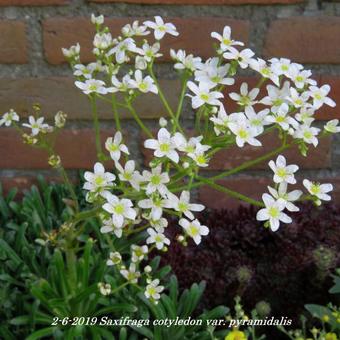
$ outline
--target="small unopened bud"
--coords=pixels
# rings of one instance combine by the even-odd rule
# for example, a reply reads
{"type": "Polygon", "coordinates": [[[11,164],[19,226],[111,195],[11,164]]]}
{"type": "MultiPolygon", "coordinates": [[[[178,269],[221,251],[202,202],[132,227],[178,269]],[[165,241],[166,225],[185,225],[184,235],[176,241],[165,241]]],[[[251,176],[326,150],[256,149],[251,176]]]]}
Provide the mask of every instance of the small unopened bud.
{"type": "Polygon", "coordinates": [[[184,162],[182,165],[184,169],[185,169],[189,168],[190,164],[188,162],[184,162]]]}
{"type": "Polygon", "coordinates": [[[261,301],[257,303],[255,308],[256,308],[257,313],[262,317],[268,316],[270,314],[271,310],[270,304],[265,301],[261,301]]]}
{"type": "Polygon", "coordinates": [[[55,116],[54,118],[55,122],[55,126],[58,128],[62,128],[64,127],[66,122],[67,114],[61,111],[58,111],[55,116]]]}
{"type": "Polygon", "coordinates": [[[162,116],[159,120],[159,123],[160,127],[166,127],[168,123],[166,119],[163,117],[162,116]]]}
{"type": "Polygon", "coordinates": [[[24,143],[29,145],[33,145],[37,143],[38,141],[38,139],[33,136],[27,134],[23,134],[22,136],[23,140],[24,143]]]}
{"type": "Polygon", "coordinates": [[[152,270],[151,266],[147,265],[148,266],[144,267],[144,271],[145,273],[149,273],[153,271],[152,270]]]}
{"type": "Polygon", "coordinates": [[[244,266],[240,266],[242,267],[238,268],[236,273],[238,281],[242,284],[248,283],[250,280],[252,276],[252,272],[251,271],[248,267],[244,266]]]}
{"type": "Polygon", "coordinates": [[[61,164],[61,160],[59,156],[57,155],[54,155],[50,156],[48,160],[48,164],[53,168],[59,168],[61,164]]]}

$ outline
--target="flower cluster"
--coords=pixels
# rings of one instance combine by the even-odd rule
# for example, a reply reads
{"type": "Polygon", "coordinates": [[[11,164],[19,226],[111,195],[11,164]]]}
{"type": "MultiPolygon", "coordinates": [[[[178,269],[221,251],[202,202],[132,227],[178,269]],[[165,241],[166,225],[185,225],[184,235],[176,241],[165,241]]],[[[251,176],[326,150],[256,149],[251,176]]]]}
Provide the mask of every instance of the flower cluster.
{"type": "MultiPolygon", "coordinates": [[[[167,229],[169,216],[176,216],[180,232],[175,238],[185,246],[190,238],[197,245],[210,230],[200,223],[194,213],[203,211],[204,205],[192,202],[192,189],[204,184],[262,208],[257,215],[258,219],[265,222],[274,232],[279,228],[280,222],[288,223],[292,220],[283,210],[293,212],[299,210],[295,203],[299,200],[312,200],[319,205],[322,200],[329,200],[328,192],[332,190],[332,185],[302,181],[309,194],[303,195],[299,189],[288,192],[288,186],[296,183],[295,174],[298,169],[296,165],[286,165],[286,159],[281,155],[269,164],[274,173],[274,187],[268,187],[269,193],[264,194],[261,202],[221,186],[217,180],[246,169],[292,147],[298,147],[303,155],[307,155],[309,145],[317,146],[319,138],[340,131],[337,120],[329,121],[322,130],[314,125],[316,112],[325,104],[332,107],[336,105],[329,95],[330,85],[319,86],[311,77],[311,71],[285,58],[265,60],[256,57],[253,51],[232,38],[230,29],[227,25],[221,34],[214,32],[210,34],[217,44],[216,55],[206,60],[188,53],[181,49],[168,51],[181,80],[181,93],[175,110],[170,106],[154,71],[154,64],[164,53],[161,43],[166,35],[174,37],[179,35],[175,26],[158,16],[142,23],[135,21],[122,27],[120,36],[113,38],[103,16],[91,16],[96,31],[93,41],[93,54],[96,60],[86,65],[81,63],[79,43],[62,51],[72,67],[76,85],[90,100],[93,112],[98,160],[92,172],[86,171],[84,188],[87,192],[86,200],[97,207],[102,226],[100,231],[119,239],[139,232],[143,237],[143,244],[132,244],[128,263],[118,251],[112,251],[106,264],[118,266],[120,274],[130,283],[137,284],[142,275],[147,275],[146,297],[157,302],[163,289],[157,277],[152,277],[148,268],[141,274],[141,266],[152,250],[165,251],[171,242],[167,229]],[[261,136],[274,130],[283,143],[276,151],[211,177],[200,175],[216,152],[234,146],[242,148],[247,144],[257,147],[262,147],[261,136]],[[131,157],[121,125],[121,110],[128,111],[146,137],[144,146],[152,156],[148,165],[144,167],[131,157]],[[159,97],[170,119],[162,117],[159,122],[160,127],[156,134],[140,118],[134,106],[136,98],[147,93],[159,97]],[[97,104],[99,100],[110,102],[114,114],[116,134],[106,140],[104,153],[101,143],[97,104]],[[229,93],[228,97],[234,105],[226,105],[228,87],[235,84],[235,74],[248,68],[259,76],[258,84],[252,87],[246,83],[241,84],[239,91],[229,93]],[[181,118],[184,102],[188,97],[195,114],[195,132],[189,132],[182,127],[181,118]],[[113,161],[115,172],[106,171],[103,162],[107,160],[113,161]],[[265,86],[265,94],[260,90],[265,86]]],[[[29,123],[23,125],[31,129],[30,139],[34,141],[41,135],[63,126],[66,118],[59,112],[55,118],[55,127],[50,127],[40,115],[29,116],[29,123]]],[[[11,110],[0,121],[0,125],[16,124],[20,118],[11,110]]],[[[51,154],[50,164],[58,163],[57,155],[51,154]]],[[[104,283],[100,290],[107,292],[104,283]]]]}

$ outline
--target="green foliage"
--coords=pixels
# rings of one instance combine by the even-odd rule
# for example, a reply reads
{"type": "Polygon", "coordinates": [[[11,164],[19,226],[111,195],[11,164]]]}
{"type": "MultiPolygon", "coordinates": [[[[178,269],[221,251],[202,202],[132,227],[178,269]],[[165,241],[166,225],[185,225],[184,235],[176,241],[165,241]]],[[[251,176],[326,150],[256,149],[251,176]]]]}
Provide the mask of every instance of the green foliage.
{"type": "MultiPolygon", "coordinates": [[[[159,268],[161,258],[155,257],[150,262],[154,278],[167,281],[168,294],[163,293],[158,305],[151,303],[137,285],[128,284],[115,267],[109,267],[105,264],[110,249],[108,244],[122,254],[128,253],[131,244],[138,242],[141,235],[134,235],[127,239],[109,239],[100,232],[97,219],[92,217],[77,224],[75,249],[68,248],[64,240],[68,233],[67,222],[73,215],[73,209],[64,198],[67,194],[65,187],[59,184],[48,184],[39,177],[39,188],[34,186],[27,192],[21,200],[15,200],[16,190],[11,190],[5,197],[0,190],[0,262],[0,338],[5,340],[24,339],[32,340],[47,337],[57,339],[138,339],[143,336],[149,339],[210,339],[214,336],[223,336],[224,332],[207,326],[206,320],[223,318],[229,310],[223,306],[198,314],[197,308],[205,287],[204,283],[192,285],[190,289],[179,292],[177,280],[173,275],[169,279],[170,267],[159,268]],[[149,320],[149,326],[103,326],[86,324],[72,325],[80,316],[89,321],[93,317],[100,321],[105,315],[110,319],[119,319],[124,316],[137,320],[149,320]],[[152,324],[154,319],[185,319],[194,315],[202,321],[202,325],[161,327],[152,324]],[[103,296],[98,289],[98,282],[104,282],[110,284],[112,291],[119,293],[103,296]],[[57,325],[51,325],[57,320],[57,325]]],[[[85,213],[87,207],[82,202],[85,213]]]]}

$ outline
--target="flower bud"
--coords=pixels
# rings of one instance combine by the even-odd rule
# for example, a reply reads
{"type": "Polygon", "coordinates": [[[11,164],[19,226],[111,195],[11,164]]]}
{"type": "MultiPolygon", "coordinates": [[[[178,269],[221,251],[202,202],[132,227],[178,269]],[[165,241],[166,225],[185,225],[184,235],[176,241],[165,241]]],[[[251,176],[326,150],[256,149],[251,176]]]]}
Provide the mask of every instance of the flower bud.
{"type": "Polygon", "coordinates": [[[257,313],[262,317],[268,316],[270,314],[271,310],[270,304],[265,301],[261,301],[257,303],[255,308],[256,308],[257,313]]]}
{"type": "Polygon", "coordinates": [[[57,155],[54,155],[50,156],[48,160],[48,164],[53,168],[59,168],[61,164],[61,160],[59,156],[57,155]]]}

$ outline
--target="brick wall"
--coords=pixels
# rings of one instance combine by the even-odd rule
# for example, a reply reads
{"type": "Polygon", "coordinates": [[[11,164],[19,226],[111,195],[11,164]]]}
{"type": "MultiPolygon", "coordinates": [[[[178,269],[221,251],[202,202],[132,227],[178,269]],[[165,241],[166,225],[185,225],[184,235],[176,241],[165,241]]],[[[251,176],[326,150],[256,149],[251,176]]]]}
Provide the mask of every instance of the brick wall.
{"type": "MultiPolygon", "coordinates": [[[[182,48],[204,57],[209,56],[212,50],[209,35],[212,30],[220,30],[226,25],[231,25],[235,37],[249,43],[251,48],[264,57],[285,56],[307,65],[313,70],[315,78],[322,83],[329,83],[332,87],[332,97],[340,104],[340,3],[310,0],[114,0],[0,0],[0,114],[13,107],[22,115],[27,115],[33,102],[41,102],[45,116],[51,118],[58,109],[67,112],[70,120],[57,145],[68,171],[75,176],[77,168],[90,168],[95,158],[93,135],[90,124],[91,114],[87,100],[73,85],[72,75],[62,56],[61,49],[77,42],[81,43],[83,63],[91,61],[91,38],[94,32],[89,20],[90,13],[102,13],[108,18],[107,23],[115,34],[121,25],[138,17],[144,18],[159,14],[170,19],[175,23],[181,33],[181,39],[166,40],[166,48],[182,48]]],[[[0,176],[5,189],[15,185],[24,188],[33,183],[38,172],[55,179],[55,174],[48,169],[45,154],[23,145],[13,129],[0,128],[0,176]]],[[[340,137],[335,137],[323,140],[318,149],[312,151],[309,158],[305,159],[292,150],[287,153],[290,162],[296,162],[303,170],[300,175],[322,180],[330,180],[338,186],[334,194],[340,203],[340,137]]],[[[221,183],[257,198],[268,183],[268,173],[264,163],[241,176],[227,179],[221,183]]],[[[212,172],[239,164],[260,152],[251,147],[245,147],[242,151],[235,149],[217,154],[212,163],[212,172]]],[[[147,119],[150,126],[155,128],[157,118],[166,114],[156,96],[149,96],[138,103],[139,114],[147,119]]],[[[175,103],[179,92],[178,83],[171,75],[166,56],[156,68],[162,76],[162,84],[171,103],[175,103]]],[[[126,130],[132,146],[133,156],[142,161],[150,155],[141,148],[143,138],[127,113],[123,111],[122,116],[127,120],[126,130]]],[[[201,200],[209,206],[221,207],[228,206],[235,207],[238,203],[222,196],[208,188],[202,188],[199,192],[201,200]]],[[[112,116],[109,109],[104,105],[100,107],[104,136],[112,135],[113,127],[112,116]]],[[[319,120],[340,118],[340,110],[327,108],[318,115],[319,120]]],[[[187,108],[185,125],[190,127],[193,113],[187,108]]],[[[276,140],[271,136],[266,136],[267,141],[276,140]]],[[[256,81],[246,76],[250,83],[256,81]]],[[[237,79],[237,87],[243,79],[237,79]]]]}

